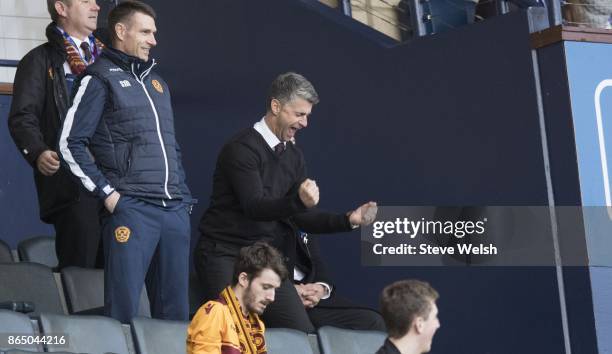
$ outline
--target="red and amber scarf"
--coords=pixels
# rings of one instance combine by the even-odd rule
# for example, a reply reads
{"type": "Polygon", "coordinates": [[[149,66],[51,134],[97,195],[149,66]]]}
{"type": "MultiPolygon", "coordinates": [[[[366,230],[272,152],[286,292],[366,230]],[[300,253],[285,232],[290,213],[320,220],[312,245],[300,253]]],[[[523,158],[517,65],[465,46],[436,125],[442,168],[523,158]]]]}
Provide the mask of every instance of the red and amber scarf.
{"type": "Polygon", "coordinates": [[[90,63],[85,63],[79,51],[75,46],[69,39],[64,36],[64,44],[67,55],[67,61],[70,67],[72,74],[77,75],[81,74],[85,69],[88,64],[91,64],[99,54],[105,46],[96,37],[95,42],[95,48],[92,48],[92,58],[90,63]]]}
{"type": "Polygon", "coordinates": [[[250,313],[247,318],[243,315],[240,304],[232,288],[228,286],[221,292],[220,296],[226,303],[230,311],[233,321],[237,327],[241,350],[241,353],[246,354],[263,354],[267,353],[265,344],[264,329],[261,325],[261,322],[257,314],[250,313]]]}

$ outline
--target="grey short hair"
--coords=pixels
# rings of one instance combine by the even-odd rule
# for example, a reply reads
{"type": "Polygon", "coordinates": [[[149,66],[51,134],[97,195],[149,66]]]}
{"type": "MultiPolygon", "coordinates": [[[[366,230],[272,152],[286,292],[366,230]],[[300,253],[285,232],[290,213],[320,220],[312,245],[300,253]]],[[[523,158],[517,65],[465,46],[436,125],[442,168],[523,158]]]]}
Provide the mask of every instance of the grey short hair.
{"type": "Polygon", "coordinates": [[[71,5],[72,0],[51,0],[47,0],[47,5],[48,11],[51,17],[52,21],[56,23],[57,24],[59,19],[59,15],[56,10],[55,7],[55,2],[59,1],[69,6],[71,5]]]}
{"type": "Polygon", "coordinates": [[[320,101],[317,93],[312,84],[303,76],[294,72],[287,72],[276,77],[274,81],[273,81],[269,90],[267,104],[267,111],[270,111],[270,102],[274,99],[280,100],[281,104],[285,104],[296,98],[301,98],[314,105],[320,101]]]}

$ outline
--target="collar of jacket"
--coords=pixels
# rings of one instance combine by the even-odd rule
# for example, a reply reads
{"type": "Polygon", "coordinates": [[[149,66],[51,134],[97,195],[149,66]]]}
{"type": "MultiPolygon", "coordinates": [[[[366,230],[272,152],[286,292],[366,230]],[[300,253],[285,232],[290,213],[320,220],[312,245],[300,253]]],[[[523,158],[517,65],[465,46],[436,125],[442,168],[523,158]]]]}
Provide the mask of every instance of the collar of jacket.
{"type": "Polygon", "coordinates": [[[51,22],[46,29],[46,36],[48,40],[49,45],[53,48],[54,56],[53,56],[55,64],[63,64],[67,59],[67,55],[66,50],[64,45],[63,36],[57,28],[57,24],[55,22],[51,22]]]}
{"type": "Polygon", "coordinates": [[[107,47],[102,53],[101,56],[105,57],[121,68],[126,71],[131,72],[142,80],[143,74],[148,73],[156,63],[155,64],[155,59],[150,59],[146,62],[139,58],[127,54],[121,51],[111,47],[107,47]]]}

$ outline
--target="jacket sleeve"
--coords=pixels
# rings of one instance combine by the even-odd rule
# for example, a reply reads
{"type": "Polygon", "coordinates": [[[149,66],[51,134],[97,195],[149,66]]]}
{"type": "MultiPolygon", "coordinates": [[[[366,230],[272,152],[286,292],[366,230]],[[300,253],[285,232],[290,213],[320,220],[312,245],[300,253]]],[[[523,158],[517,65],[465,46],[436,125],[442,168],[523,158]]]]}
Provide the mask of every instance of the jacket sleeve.
{"type": "Polygon", "coordinates": [[[320,234],[324,233],[347,232],[352,230],[347,214],[336,214],[323,211],[313,208],[295,215],[290,219],[297,225],[299,229],[308,233],[320,234]]]}
{"type": "Polygon", "coordinates": [[[38,156],[44,151],[50,149],[44,141],[40,125],[40,119],[59,119],[59,117],[42,117],[47,93],[45,87],[46,75],[54,75],[47,72],[44,61],[44,57],[34,52],[31,52],[23,58],[18,65],[14,82],[14,92],[8,122],[9,131],[19,151],[30,164],[35,167],[38,156]]]}
{"type": "Polygon", "coordinates": [[[219,157],[219,166],[223,173],[229,180],[232,188],[235,192],[237,198],[246,216],[257,221],[272,221],[286,218],[306,209],[300,199],[296,189],[294,187],[286,196],[275,198],[266,195],[262,179],[259,172],[259,162],[257,154],[247,147],[238,143],[232,142],[224,147],[219,157]]]}
{"type": "Polygon", "coordinates": [[[96,165],[88,149],[89,144],[99,124],[104,110],[107,94],[105,86],[95,77],[87,75],[80,80],[73,100],[73,104],[68,111],[62,126],[59,141],[60,155],[62,160],[73,174],[81,181],[87,190],[93,193],[99,198],[104,199],[114,191],[112,187],[96,165]]]}
{"type": "Polygon", "coordinates": [[[320,249],[319,240],[319,236],[311,235],[309,237],[309,241],[307,244],[310,254],[310,258],[312,263],[315,270],[314,276],[311,282],[313,283],[322,282],[326,284],[330,287],[330,295],[333,290],[334,286],[331,278],[329,274],[328,269],[321,256],[320,249]]]}

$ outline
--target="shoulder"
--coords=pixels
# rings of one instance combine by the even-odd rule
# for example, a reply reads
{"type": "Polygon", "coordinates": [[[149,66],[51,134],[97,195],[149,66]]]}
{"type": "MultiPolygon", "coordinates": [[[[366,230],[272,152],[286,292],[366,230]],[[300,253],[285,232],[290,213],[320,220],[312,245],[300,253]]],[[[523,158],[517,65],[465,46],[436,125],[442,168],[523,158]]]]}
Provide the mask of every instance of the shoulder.
{"type": "Polygon", "coordinates": [[[261,155],[262,145],[258,140],[258,133],[254,129],[250,128],[240,132],[228,140],[223,147],[221,152],[221,156],[232,158],[236,158],[261,155]]]}
{"type": "Polygon", "coordinates": [[[124,70],[113,63],[113,62],[102,55],[96,59],[94,63],[88,66],[85,71],[85,75],[94,75],[100,78],[108,78],[114,76],[123,76],[128,75],[124,70]]]}
{"type": "Polygon", "coordinates": [[[291,151],[298,156],[303,159],[303,153],[302,151],[296,143],[291,142],[287,142],[287,146],[288,148],[287,150],[291,151]]]}
{"type": "Polygon", "coordinates": [[[197,318],[217,318],[225,315],[226,312],[230,312],[226,305],[218,301],[208,301],[203,305],[199,308],[194,317],[194,321],[197,318]]]}
{"type": "Polygon", "coordinates": [[[227,306],[220,302],[216,301],[209,301],[202,305],[193,318],[189,326],[191,332],[207,331],[219,329],[220,330],[226,326],[227,319],[232,317],[227,306]]]}
{"type": "Polygon", "coordinates": [[[51,55],[53,49],[49,43],[47,42],[36,47],[31,50],[21,59],[19,63],[18,68],[24,67],[28,67],[34,64],[41,63],[45,63],[51,55]]]}

